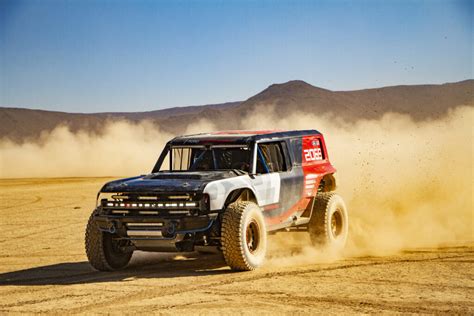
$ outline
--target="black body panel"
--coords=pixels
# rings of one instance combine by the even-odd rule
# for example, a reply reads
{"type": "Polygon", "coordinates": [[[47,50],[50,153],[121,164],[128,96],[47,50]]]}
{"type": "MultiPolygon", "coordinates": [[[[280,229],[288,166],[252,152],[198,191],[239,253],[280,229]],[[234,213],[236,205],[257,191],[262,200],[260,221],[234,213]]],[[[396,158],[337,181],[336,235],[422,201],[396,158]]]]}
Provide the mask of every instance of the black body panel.
{"type": "Polygon", "coordinates": [[[210,171],[202,172],[196,171],[194,172],[159,172],[141,176],[117,180],[109,182],[102,188],[101,192],[141,192],[145,193],[186,192],[193,192],[202,191],[207,183],[213,181],[238,176],[234,171],[210,171]]]}
{"type": "Polygon", "coordinates": [[[195,145],[216,144],[220,143],[231,144],[246,144],[264,139],[271,139],[280,140],[288,138],[300,137],[308,135],[317,135],[322,134],[316,130],[298,130],[296,131],[286,131],[257,134],[236,133],[234,134],[210,134],[202,133],[204,134],[186,135],[177,137],[168,142],[168,145],[195,145]]]}

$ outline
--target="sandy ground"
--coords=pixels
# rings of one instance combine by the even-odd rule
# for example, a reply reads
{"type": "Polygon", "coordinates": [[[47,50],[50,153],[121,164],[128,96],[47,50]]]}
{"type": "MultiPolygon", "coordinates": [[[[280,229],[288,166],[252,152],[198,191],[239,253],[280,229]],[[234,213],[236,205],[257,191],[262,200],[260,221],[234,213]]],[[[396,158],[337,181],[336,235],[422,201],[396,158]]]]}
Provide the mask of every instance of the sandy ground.
{"type": "Polygon", "coordinates": [[[301,313],[306,314],[395,313],[451,313],[474,314],[474,244],[466,244],[434,249],[411,249],[392,256],[378,257],[358,257],[323,263],[316,260],[291,260],[295,254],[287,250],[287,258],[270,259],[265,267],[254,272],[232,273],[217,255],[199,255],[194,253],[184,255],[136,253],[129,269],[115,273],[95,272],[88,264],[84,253],[83,238],[86,221],[94,205],[95,194],[106,179],[72,179],[0,180],[1,193],[0,198],[0,313],[32,312],[102,313],[135,312],[218,314],[226,313],[263,314],[301,313]]]}

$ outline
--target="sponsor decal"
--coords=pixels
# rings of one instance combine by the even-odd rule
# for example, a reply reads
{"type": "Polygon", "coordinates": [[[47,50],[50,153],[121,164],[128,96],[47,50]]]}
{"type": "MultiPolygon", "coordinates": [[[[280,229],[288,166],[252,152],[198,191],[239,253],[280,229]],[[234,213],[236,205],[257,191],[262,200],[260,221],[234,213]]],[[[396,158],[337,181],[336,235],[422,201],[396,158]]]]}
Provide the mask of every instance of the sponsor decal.
{"type": "Polygon", "coordinates": [[[315,148],[307,149],[304,150],[304,157],[306,162],[316,161],[323,160],[321,148],[319,147],[315,148]]]}
{"type": "Polygon", "coordinates": [[[310,138],[303,139],[303,152],[304,162],[309,163],[316,161],[320,161],[323,160],[323,154],[322,152],[320,140],[312,137],[310,138]]]}

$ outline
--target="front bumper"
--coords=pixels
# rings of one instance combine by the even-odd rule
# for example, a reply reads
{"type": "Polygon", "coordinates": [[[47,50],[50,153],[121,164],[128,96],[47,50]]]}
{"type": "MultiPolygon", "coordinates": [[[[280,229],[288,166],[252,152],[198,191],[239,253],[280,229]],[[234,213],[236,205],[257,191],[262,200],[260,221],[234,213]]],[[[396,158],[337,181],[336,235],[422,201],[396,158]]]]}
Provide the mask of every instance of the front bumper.
{"type": "Polygon", "coordinates": [[[147,251],[168,252],[185,252],[194,251],[197,234],[201,233],[204,234],[211,229],[217,218],[217,214],[181,217],[165,218],[149,215],[129,215],[125,216],[121,215],[101,214],[94,215],[94,220],[99,230],[113,234],[116,240],[129,240],[131,244],[135,249],[147,251]]]}
{"type": "Polygon", "coordinates": [[[136,249],[156,251],[177,251],[187,251],[193,247],[196,238],[203,238],[203,234],[210,230],[217,219],[218,214],[209,212],[209,200],[207,195],[195,192],[187,193],[176,193],[170,192],[158,194],[154,193],[135,193],[131,192],[119,193],[99,193],[97,211],[93,219],[99,230],[113,234],[114,239],[128,240],[136,249]],[[163,248],[172,248],[166,250],[163,248]]]}
{"type": "Polygon", "coordinates": [[[217,216],[210,215],[192,216],[169,218],[162,218],[154,216],[136,215],[129,216],[117,215],[100,215],[95,215],[94,220],[101,231],[108,232],[114,234],[121,239],[140,240],[173,240],[179,235],[194,234],[192,233],[204,232],[210,229],[217,216]]]}

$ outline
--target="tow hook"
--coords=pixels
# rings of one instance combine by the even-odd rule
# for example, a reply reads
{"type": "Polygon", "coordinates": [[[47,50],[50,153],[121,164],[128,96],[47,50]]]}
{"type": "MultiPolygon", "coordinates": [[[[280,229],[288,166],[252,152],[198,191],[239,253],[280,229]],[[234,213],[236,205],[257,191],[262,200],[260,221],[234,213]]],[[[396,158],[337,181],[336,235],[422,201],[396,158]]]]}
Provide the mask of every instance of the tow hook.
{"type": "Polygon", "coordinates": [[[115,224],[114,226],[112,223],[111,227],[110,227],[108,232],[111,234],[115,234],[116,232],[115,224]]]}
{"type": "Polygon", "coordinates": [[[163,236],[166,237],[174,237],[174,236],[176,232],[176,228],[178,224],[174,221],[170,221],[163,227],[162,232],[163,236]]]}
{"type": "Polygon", "coordinates": [[[106,229],[106,233],[107,232],[111,234],[115,234],[117,230],[114,222],[111,222],[109,227],[106,229]]]}

